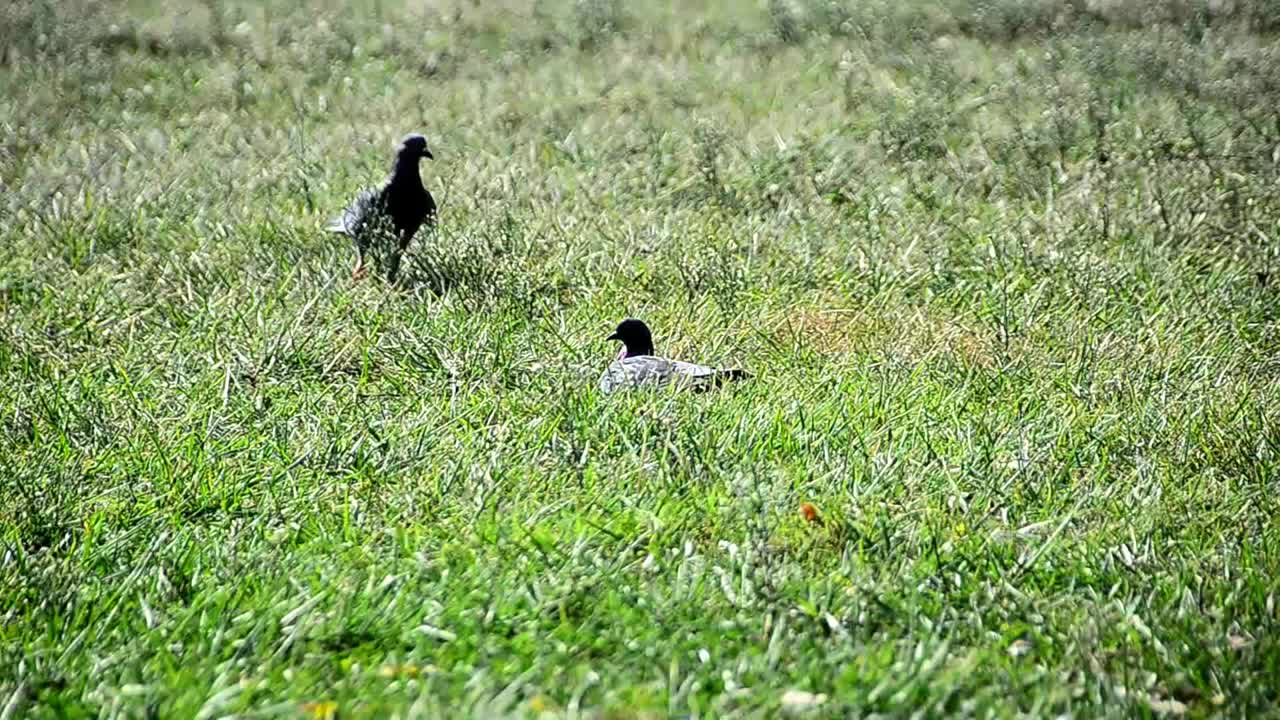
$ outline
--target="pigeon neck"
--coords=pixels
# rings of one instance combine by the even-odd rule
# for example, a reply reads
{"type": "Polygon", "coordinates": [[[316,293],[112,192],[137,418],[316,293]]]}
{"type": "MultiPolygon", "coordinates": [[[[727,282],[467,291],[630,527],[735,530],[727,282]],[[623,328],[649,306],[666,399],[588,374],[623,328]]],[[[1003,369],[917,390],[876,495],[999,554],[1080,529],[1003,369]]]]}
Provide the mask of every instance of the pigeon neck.
{"type": "Polygon", "coordinates": [[[419,170],[419,159],[406,154],[402,154],[397,156],[393,169],[391,179],[393,183],[398,184],[405,182],[411,182],[415,181],[421,185],[419,170]]]}
{"type": "Polygon", "coordinates": [[[654,351],[651,343],[638,344],[638,343],[633,346],[629,344],[624,347],[624,357],[647,356],[653,355],[654,351]]]}

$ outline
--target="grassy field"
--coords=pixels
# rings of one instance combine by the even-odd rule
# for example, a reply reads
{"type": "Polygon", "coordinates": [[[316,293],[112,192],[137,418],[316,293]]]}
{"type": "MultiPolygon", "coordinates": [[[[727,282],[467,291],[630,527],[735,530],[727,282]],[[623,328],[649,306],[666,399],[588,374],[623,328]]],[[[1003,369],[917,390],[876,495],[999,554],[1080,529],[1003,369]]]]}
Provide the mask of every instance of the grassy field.
{"type": "Polygon", "coordinates": [[[0,11],[0,720],[69,717],[831,717],[1280,717],[1280,41],[1280,5],[1271,0],[1219,3],[968,0],[442,2],[18,1],[0,11]],[[425,131],[436,154],[423,176],[442,207],[437,234],[419,236],[400,284],[351,279],[352,247],[321,228],[358,189],[383,178],[398,138],[425,131]],[[719,393],[600,393],[594,383],[617,349],[604,339],[624,316],[646,318],[666,355],[745,367],[756,377],[719,393]]]}

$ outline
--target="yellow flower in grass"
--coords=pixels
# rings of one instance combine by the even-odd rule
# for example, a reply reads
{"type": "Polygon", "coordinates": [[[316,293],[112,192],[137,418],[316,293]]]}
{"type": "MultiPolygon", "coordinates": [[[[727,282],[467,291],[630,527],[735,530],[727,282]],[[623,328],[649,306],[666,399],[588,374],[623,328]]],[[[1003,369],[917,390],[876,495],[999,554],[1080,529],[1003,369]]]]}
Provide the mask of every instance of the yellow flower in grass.
{"type": "Polygon", "coordinates": [[[433,665],[397,664],[386,664],[379,667],[378,674],[384,678],[414,678],[435,672],[438,669],[433,665]]]}
{"type": "Polygon", "coordinates": [[[316,720],[335,720],[338,716],[338,703],[331,701],[306,702],[301,705],[301,709],[307,716],[316,720]]]}

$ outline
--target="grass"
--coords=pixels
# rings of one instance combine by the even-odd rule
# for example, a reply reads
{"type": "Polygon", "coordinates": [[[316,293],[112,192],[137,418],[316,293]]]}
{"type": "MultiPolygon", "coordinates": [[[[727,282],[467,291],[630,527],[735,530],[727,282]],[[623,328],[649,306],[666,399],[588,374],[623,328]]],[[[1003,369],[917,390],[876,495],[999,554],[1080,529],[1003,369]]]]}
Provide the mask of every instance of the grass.
{"type": "Polygon", "coordinates": [[[1123,716],[1272,717],[1280,715],[1278,476],[1280,465],[1280,63],[1273,3],[833,2],[322,3],[131,2],[14,4],[0,10],[0,674],[0,717],[580,717],[1123,716]],[[442,211],[438,235],[417,240],[401,285],[349,280],[353,249],[320,228],[353,192],[385,173],[396,138],[425,130],[439,159],[423,166],[442,211]],[[615,350],[602,338],[626,315],[647,319],[668,355],[745,366],[755,378],[720,393],[599,395],[595,381],[615,350]]]}

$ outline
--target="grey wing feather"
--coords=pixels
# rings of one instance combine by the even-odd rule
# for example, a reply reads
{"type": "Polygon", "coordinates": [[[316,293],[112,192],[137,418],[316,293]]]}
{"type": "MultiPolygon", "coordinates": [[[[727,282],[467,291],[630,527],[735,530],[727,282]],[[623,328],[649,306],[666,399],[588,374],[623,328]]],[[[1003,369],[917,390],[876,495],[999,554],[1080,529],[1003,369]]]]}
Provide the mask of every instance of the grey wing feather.
{"type": "Polygon", "coordinates": [[[620,359],[614,362],[605,370],[600,379],[600,387],[603,392],[610,393],[621,389],[635,387],[661,387],[672,384],[682,387],[705,389],[725,380],[741,379],[748,376],[745,372],[735,369],[726,370],[653,356],[638,356],[620,359]]]}
{"type": "Polygon", "coordinates": [[[328,231],[344,234],[358,239],[373,222],[384,214],[382,203],[382,193],[371,189],[367,189],[360,192],[350,205],[345,208],[340,215],[332,219],[326,227],[328,231]]]}
{"type": "Polygon", "coordinates": [[[605,393],[610,393],[620,389],[646,386],[657,387],[668,383],[672,376],[670,362],[657,357],[647,356],[639,356],[620,359],[611,363],[602,375],[600,381],[600,388],[605,393]]]}
{"type": "Polygon", "coordinates": [[[680,361],[670,360],[671,372],[675,374],[695,378],[711,377],[715,375],[720,371],[711,367],[680,361]]]}

